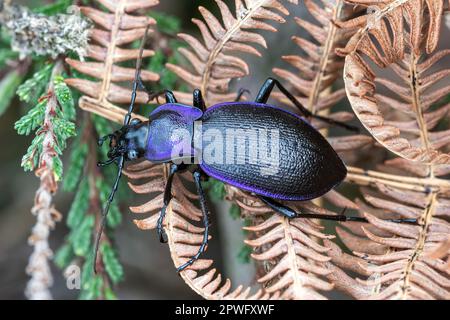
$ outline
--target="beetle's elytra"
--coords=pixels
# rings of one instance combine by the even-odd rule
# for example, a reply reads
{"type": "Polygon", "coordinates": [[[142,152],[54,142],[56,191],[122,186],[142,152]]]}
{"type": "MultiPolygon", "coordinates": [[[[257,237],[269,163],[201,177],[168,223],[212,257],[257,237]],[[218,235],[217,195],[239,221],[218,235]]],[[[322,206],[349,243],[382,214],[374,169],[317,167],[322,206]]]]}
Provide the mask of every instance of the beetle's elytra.
{"type": "MultiPolygon", "coordinates": [[[[204,230],[203,241],[196,255],[177,269],[181,271],[194,263],[205,249],[208,240],[209,220],[209,213],[201,183],[201,176],[211,176],[224,182],[253,193],[276,212],[290,218],[316,218],[340,221],[351,221],[368,222],[365,218],[340,215],[307,214],[298,212],[278,202],[278,200],[307,200],[319,197],[341,182],[347,174],[345,165],[324,137],[301,117],[277,107],[266,104],[275,85],[295,105],[303,116],[309,118],[313,117],[330,124],[338,125],[350,130],[356,130],[352,126],[324,117],[312,114],[286,89],[276,79],[268,78],[261,88],[254,102],[239,102],[240,94],[237,101],[221,103],[206,109],[200,90],[193,91],[193,106],[179,104],[171,91],[164,90],[166,102],[151,113],[148,121],[142,122],[136,119],[131,120],[137,88],[144,88],[140,76],[141,59],[139,58],[132,92],[131,103],[122,128],[100,139],[100,146],[108,137],[110,141],[109,160],[98,164],[102,166],[115,163],[118,165],[118,173],[110,195],[103,211],[102,222],[95,246],[95,255],[97,253],[100,236],[105,224],[106,216],[117,189],[125,161],[142,158],[153,162],[170,163],[170,170],[165,188],[163,204],[157,225],[157,229],[161,241],[165,241],[165,235],[162,227],[166,209],[172,197],[171,187],[174,174],[183,170],[191,169],[198,194],[203,218],[204,230]],[[247,152],[244,159],[237,159],[243,155],[235,152],[234,157],[224,162],[207,161],[206,149],[196,149],[195,144],[197,132],[194,127],[195,123],[201,123],[200,137],[202,141],[207,139],[212,131],[220,137],[237,130],[249,130],[265,132],[274,128],[278,135],[276,170],[269,175],[263,171],[267,165],[264,155],[269,149],[258,141],[250,148],[252,138],[247,139],[248,146],[258,157],[250,159],[247,152]],[[173,150],[180,145],[177,134],[181,131],[188,133],[189,141],[182,140],[181,146],[191,151],[189,157],[185,159],[173,150]],[[199,157],[205,160],[195,164],[188,160],[199,157]]],[[[232,150],[242,147],[236,140],[232,140],[228,150],[232,150]]],[[[416,219],[399,219],[390,221],[406,223],[417,223],[416,219]]],[[[141,45],[141,57],[144,40],[141,45]]]]}
{"type": "MultiPolygon", "coordinates": [[[[227,130],[246,132],[251,132],[256,129],[271,130],[278,130],[278,155],[274,174],[264,174],[263,169],[267,166],[264,162],[264,154],[252,162],[245,158],[242,165],[237,165],[239,159],[232,159],[231,164],[222,163],[214,164],[207,163],[204,156],[200,167],[207,175],[245,190],[263,196],[283,200],[307,200],[319,197],[343,180],[346,175],[346,167],[331,146],[322,135],[300,117],[284,110],[270,105],[251,102],[237,102],[217,105],[207,109],[202,118],[202,131],[206,132],[210,129],[220,130],[225,137],[227,130]]],[[[227,142],[232,144],[243,143],[242,139],[235,139],[227,142]]],[[[236,151],[234,158],[239,157],[236,151]]],[[[251,139],[251,135],[244,138],[251,139]]]]}

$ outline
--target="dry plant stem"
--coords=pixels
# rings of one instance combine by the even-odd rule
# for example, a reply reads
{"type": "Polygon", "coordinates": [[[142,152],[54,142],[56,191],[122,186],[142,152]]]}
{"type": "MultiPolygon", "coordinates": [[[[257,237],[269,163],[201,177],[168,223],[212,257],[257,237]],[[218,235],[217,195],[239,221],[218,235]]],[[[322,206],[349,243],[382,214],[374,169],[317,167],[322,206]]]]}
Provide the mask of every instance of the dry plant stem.
{"type": "MultiPolygon", "coordinates": [[[[325,43],[323,47],[323,53],[320,58],[319,67],[318,73],[314,79],[312,88],[310,93],[308,97],[308,102],[307,107],[314,115],[316,112],[316,107],[319,97],[321,89],[321,85],[324,80],[325,75],[331,54],[334,49],[334,41],[338,30],[337,30],[336,26],[330,23],[329,29],[325,43]]],[[[343,7],[343,1],[338,0],[334,12],[332,19],[334,20],[338,19],[341,15],[343,7]]]]}
{"type": "Polygon", "coordinates": [[[28,299],[34,300],[53,299],[49,289],[53,282],[49,261],[52,257],[52,251],[49,246],[48,240],[50,232],[54,227],[55,223],[61,219],[60,213],[54,208],[53,201],[53,197],[57,189],[57,183],[53,168],[53,158],[56,154],[54,147],[57,143],[53,130],[52,119],[58,106],[57,100],[54,91],[54,84],[53,79],[61,73],[63,66],[62,62],[58,60],[55,64],[48,88],[48,99],[45,111],[43,130],[37,134],[44,134],[42,154],[39,160],[39,166],[35,172],[36,176],[40,178],[40,186],[36,193],[34,205],[31,211],[36,217],[37,221],[29,238],[29,243],[34,247],[27,266],[26,271],[31,277],[27,284],[25,292],[28,299]]]}
{"type": "MultiPolygon", "coordinates": [[[[88,143],[89,152],[89,156],[87,160],[86,169],[88,177],[89,195],[89,212],[95,212],[95,226],[92,233],[93,241],[95,241],[95,235],[97,234],[101,218],[102,207],[96,184],[97,179],[102,179],[99,171],[97,165],[98,160],[97,153],[98,146],[92,138],[95,133],[90,115],[86,114],[87,116],[86,123],[83,134],[83,143],[88,143]]],[[[94,262],[96,265],[95,271],[103,276],[104,270],[102,259],[98,259],[94,262]]],[[[107,239],[106,233],[103,231],[100,243],[101,243],[107,239]]]]}
{"type": "Polygon", "coordinates": [[[412,253],[409,258],[408,262],[404,268],[403,276],[400,295],[399,294],[399,299],[403,300],[407,299],[409,294],[411,290],[411,280],[412,272],[421,254],[423,253],[426,241],[429,226],[434,213],[437,197],[436,190],[430,193],[427,199],[428,204],[422,215],[419,219],[424,222],[421,227],[417,241],[412,253]]]}
{"type": "Polygon", "coordinates": [[[450,183],[448,180],[435,177],[430,177],[422,178],[405,176],[390,174],[372,170],[366,170],[350,166],[347,167],[348,172],[346,181],[358,184],[359,185],[373,185],[376,183],[381,183],[388,186],[391,186],[406,190],[427,192],[431,190],[436,190],[446,195],[450,195],[450,183]]]}

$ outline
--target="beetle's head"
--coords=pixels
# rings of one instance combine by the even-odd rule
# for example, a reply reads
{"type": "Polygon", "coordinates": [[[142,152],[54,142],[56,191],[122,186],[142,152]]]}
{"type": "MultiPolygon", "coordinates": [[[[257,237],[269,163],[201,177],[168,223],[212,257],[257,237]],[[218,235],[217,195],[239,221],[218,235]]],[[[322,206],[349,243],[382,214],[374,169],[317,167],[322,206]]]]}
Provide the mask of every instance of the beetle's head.
{"type": "Polygon", "coordinates": [[[138,119],[132,119],[130,124],[124,126],[118,130],[99,139],[98,143],[100,147],[108,139],[110,140],[109,144],[108,159],[107,161],[98,163],[99,166],[104,166],[112,163],[124,155],[124,160],[134,160],[142,157],[145,153],[148,131],[148,123],[142,121],[138,119]]]}

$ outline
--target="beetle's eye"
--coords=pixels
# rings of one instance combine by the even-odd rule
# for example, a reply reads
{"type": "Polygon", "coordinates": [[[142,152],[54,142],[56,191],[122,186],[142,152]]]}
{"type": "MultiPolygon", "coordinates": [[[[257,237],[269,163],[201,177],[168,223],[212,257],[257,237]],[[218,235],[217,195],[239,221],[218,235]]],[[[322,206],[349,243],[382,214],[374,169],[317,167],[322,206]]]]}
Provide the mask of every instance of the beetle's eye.
{"type": "Polygon", "coordinates": [[[141,120],[137,118],[133,118],[130,123],[132,125],[136,125],[141,123],[142,122],[141,120]]]}
{"type": "Polygon", "coordinates": [[[132,159],[136,159],[138,155],[136,151],[137,150],[131,150],[129,151],[128,152],[128,158],[132,160],[132,159]]]}

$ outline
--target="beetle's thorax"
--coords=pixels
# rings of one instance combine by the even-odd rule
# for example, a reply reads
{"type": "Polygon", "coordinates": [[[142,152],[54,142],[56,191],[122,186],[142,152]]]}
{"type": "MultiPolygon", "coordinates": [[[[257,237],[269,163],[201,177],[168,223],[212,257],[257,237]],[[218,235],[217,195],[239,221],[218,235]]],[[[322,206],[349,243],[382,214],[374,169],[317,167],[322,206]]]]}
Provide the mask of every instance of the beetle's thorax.
{"type": "Polygon", "coordinates": [[[203,113],[197,108],[191,106],[179,104],[168,103],[160,106],[151,113],[148,129],[148,135],[147,146],[145,154],[145,158],[153,162],[165,162],[172,161],[186,157],[186,154],[193,154],[192,143],[194,124],[196,120],[200,119],[203,113]]]}

